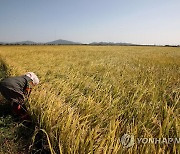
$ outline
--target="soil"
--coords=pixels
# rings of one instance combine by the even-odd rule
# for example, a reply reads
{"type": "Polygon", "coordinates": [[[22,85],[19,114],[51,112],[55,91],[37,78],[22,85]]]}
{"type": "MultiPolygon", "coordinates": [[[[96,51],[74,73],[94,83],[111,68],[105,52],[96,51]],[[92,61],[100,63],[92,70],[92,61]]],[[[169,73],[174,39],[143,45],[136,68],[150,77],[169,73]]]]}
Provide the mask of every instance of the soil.
{"type": "Polygon", "coordinates": [[[12,114],[10,108],[11,110],[10,105],[9,105],[2,103],[0,105],[0,153],[9,154],[23,154],[30,153],[29,147],[31,143],[31,139],[34,131],[34,127],[31,121],[22,121],[17,117],[12,114]]]}

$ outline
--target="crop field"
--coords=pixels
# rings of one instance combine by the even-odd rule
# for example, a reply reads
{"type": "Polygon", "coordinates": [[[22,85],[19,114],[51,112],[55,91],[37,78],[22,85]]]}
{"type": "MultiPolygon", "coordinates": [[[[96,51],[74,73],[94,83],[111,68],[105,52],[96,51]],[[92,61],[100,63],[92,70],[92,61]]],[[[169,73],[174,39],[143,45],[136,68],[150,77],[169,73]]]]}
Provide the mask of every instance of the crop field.
{"type": "Polygon", "coordinates": [[[28,111],[36,121],[41,131],[45,133],[51,153],[87,154],[89,153],[102,154],[106,153],[111,154],[118,154],[125,153],[129,154],[140,153],[155,153],[159,154],[168,153],[180,153],[180,54],[180,48],[164,47],[149,47],[97,46],[70,46],[0,46],[1,65],[5,64],[7,68],[7,73],[13,76],[17,75],[21,75],[27,72],[34,72],[40,77],[40,84],[33,90],[29,100],[28,111]],[[124,143],[122,137],[125,133],[131,136],[130,139],[126,137],[124,143]],[[150,143],[145,139],[154,139],[158,139],[150,143]],[[170,142],[166,141],[170,138],[170,142]]]}

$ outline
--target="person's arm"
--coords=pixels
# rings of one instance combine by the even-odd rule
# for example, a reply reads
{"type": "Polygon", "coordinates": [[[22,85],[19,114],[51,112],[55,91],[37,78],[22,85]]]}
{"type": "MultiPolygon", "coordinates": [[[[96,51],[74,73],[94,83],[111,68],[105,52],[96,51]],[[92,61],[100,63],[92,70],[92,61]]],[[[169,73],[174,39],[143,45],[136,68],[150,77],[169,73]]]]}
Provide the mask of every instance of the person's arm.
{"type": "Polygon", "coordinates": [[[27,83],[27,87],[26,87],[24,92],[25,96],[25,98],[27,101],[31,93],[33,86],[33,85],[32,81],[31,81],[27,83]]]}

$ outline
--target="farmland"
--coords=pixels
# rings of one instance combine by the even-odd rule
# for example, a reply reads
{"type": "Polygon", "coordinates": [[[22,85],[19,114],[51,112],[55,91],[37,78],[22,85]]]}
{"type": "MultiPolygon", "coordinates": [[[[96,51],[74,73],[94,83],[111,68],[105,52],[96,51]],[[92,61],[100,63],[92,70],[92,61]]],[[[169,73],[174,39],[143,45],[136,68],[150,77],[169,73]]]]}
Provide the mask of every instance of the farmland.
{"type": "Polygon", "coordinates": [[[124,134],[129,134],[133,135],[135,139],[140,138],[180,138],[180,48],[160,47],[144,47],[102,46],[0,46],[0,52],[1,60],[6,64],[8,74],[13,75],[21,75],[27,72],[33,71],[40,77],[40,83],[33,91],[30,97],[28,110],[32,116],[37,122],[40,129],[45,133],[48,140],[49,147],[52,153],[143,153],[178,153],[180,150],[180,144],[176,143],[166,144],[159,144],[151,143],[147,144],[135,142],[133,146],[128,148],[122,147],[121,138],[124,134]]]}

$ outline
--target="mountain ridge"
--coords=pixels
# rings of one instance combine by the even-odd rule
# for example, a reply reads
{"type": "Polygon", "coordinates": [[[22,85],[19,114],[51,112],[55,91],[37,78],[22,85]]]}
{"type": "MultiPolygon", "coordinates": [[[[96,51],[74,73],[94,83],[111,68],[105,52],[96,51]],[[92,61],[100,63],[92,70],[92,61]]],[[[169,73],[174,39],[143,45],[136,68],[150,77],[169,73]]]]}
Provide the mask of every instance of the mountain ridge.
{"type": "Polygon", "coordinates": [[[59,39],[57,40],[45,42],[36,42],[28,40],[24,41],[12,42],[0,42],[0,44],[15,45],[79,45],[83,44],[92,45],[134,45],[131,43],[122,43],[106,42],[99,42],[83,43],[77,42],[61,39],[59,39]]]}
{"type": "Polygon", "coordinates": [[[82,44],[82,43],[70,41],[68,40],[59,39],[57,40],[52,41],[44,43],[47,44],[56,44],[54,45],[63,44],[82,44]]]}
{"type": "Polygon", "coordinates": [[[0,45],[85,45],[104,46],[108,45],[106,46],[159,46],[176,47],[180,47],[180,45],[154,45],[148,44],[150,45],[146,44],[146,45],[130,43],[122,42],[105,42],[103,41],[99,42],[83,43],[71,41],[62,39],[59,39],[57,40],[45,42],[36,42],[28,40],[24,41],[10,42],[2,42],[1,40],[0,45]]]}

